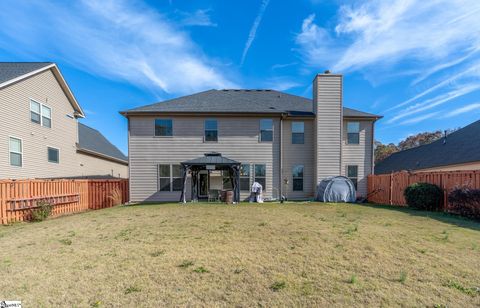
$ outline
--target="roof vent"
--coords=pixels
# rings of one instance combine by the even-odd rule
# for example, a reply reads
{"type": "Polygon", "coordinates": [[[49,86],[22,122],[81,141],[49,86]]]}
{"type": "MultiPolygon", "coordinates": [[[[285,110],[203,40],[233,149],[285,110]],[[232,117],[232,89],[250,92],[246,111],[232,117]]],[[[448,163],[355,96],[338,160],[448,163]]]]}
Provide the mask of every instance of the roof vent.
{"type": "Polygon", "coordinates": [[[331,74],[330,70],[326,70],[325,69],[324,74],[331,74]]]}
{"type": "Polygon", "coordinates": [[[269,109],[273,109],[273,110],[277,108],[273,107],[269,107],[269,109]]]}
{"type": "Polygon", "coordinates": [[[443,144],[445,145],[447,142],[447,134],[448,134],[447,130],[444,131],[444,135],[443,144]]]}
{"type": "Polygon", "coordinates": [[[208,157],[215,156],[222,156],[221,153],[217,152],[207,152],[209,153],[204,153],[204,156],[208,157]]]}

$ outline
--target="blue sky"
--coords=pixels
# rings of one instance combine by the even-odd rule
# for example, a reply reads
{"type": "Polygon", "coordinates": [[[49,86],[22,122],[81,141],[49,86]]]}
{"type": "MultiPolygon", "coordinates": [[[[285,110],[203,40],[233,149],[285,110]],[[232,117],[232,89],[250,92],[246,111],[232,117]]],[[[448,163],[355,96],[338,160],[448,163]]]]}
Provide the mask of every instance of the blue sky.
{"type": "Polygon", "coordinates": [[[118,111],[212,88],[271,88],[311,98],[311,83],[314,75],[327,69],[344,75],[344,105],[385,116],[377,125],[376,140],[395,143],[412,134],[422,131],[462,127],[480,118],[480,0],[396,0],[338,1],[316,0],[176,1],[38,1],[4,0],[0,12],[0,61],[52,61],[57,63],[87,115],[84,123],[98,129],[123,151],[127,151],[127,123],[118,111]]]}

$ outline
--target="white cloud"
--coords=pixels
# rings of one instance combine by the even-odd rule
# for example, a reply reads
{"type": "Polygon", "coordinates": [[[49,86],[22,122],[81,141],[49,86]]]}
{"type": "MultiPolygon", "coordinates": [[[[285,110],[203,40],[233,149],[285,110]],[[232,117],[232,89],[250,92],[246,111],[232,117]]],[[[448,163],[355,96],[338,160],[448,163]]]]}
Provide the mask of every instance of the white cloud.
{"type": "Polygon", "coordinates": [[[241,63],[242,66],[244,62],[247,54],[256,36],[256,33],[258,28],[260,24],[266,9],[270,1],[271,0],[263,0],[255,20],[250,30],[244,49],[242,54],[241,63]]]}
{"type": "Polygon", "coordinates": [[[199,9],[192,13],[182,12],[179,14],[183,16],[181,22],[183,25],[190,26],[204,26],[215,27],[218,25],[212,21],[209,14],[211,10],[209,9],[199,9]]]}
{"type": "Polygon", "coordinates": [[[439,114],[439,112],[437,111],[435,112],[430,113],[420,116],[411,118],[400,123],[401,125],[414,124],[421,122],[425,120],[430,119],[439,114]]]}
{"type": "Polygon", "coordinates": [[[111,79],[124,81],[156,91],[179,94],[194,92],[209,88],[226,88],[236,86],[222,71],[222,65],[204,55],[188,35],[179,29],[163,15],[141,2],[83,0],[74,4],[59,2],[23,2],[19,1],[4,3],[0,12],[0,48],[25,52],[32,59],[56,61],[60,58],[89,73],[111,79]]]}
{"type": "Polygon", "coordinates": [[[442,118],[450,118],[462,114],[473,111],[480,111],[480,103],[471,103],[473,104],[469,104],[450,112],[441,117],[442,118]]]}
{"type": "Polygon", "coordinates": [[[390,1],[376,0],[368,0],[340,7],[335,20],[323,22],[324,28],[315,22],[315,15],[310,15],[303,20],[300,32],[295,37],[298,50],[306,66],[318,68],[320,66],[331,68],[334,72],[346,73],[360,71],[366,80],[374,83],[391,81],[393,76],[402,76],[411,79],[410,85],[416,87],[404,89],[409,92],[414,92],[413,96],[399,103],[391,101],[394,105],[385,111],[390,124],[404,118],[403,124],[412,124],[438,116],[436,109],[441,105],[463,95],[479,90],[480,78],[480,37],[477,32],[480,27],[480,0],[394,0],[390,1]],[[422,115],[426,110],[431,112],[422,115]]]}

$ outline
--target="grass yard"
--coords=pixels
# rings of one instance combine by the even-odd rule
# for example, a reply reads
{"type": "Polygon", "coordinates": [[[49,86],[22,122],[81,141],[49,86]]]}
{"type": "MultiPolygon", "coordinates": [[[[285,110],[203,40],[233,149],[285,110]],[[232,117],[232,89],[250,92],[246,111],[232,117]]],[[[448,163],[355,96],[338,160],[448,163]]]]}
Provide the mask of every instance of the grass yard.
{"type": "Polygon", "coordinates": [[[21,300],[25,307],[107,307],[133,303],[136,307],[181,306],[388,306],[434,306],[465,307],[480,306],[480,224],[442,214],[422,212],[378,206],[310,203],[290,203],[285,205],[265,203],[261,205],[243,204],[236,206],[201,204],[183,206],[175,204],[124,206],[69,216],[37,223],[23,223],[0,227],[0,299],[21,300]]]}

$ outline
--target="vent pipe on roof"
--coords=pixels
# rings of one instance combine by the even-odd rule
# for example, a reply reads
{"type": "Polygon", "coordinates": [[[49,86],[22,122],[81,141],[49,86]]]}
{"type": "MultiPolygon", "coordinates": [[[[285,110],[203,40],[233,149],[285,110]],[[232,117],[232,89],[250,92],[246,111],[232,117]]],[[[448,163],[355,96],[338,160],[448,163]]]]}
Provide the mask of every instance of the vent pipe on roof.
{"type": "Polygon", "coordinates": [[[443,144],[445,145],[447,142],[447,130],[445,130],[444,133],[444,137],[443,144]]]}
{"type": "Polygon", "coordinates": [[[330,74],[331,73],[330,70],[326,70],[325,69],[324,74],[330,74]]]}

